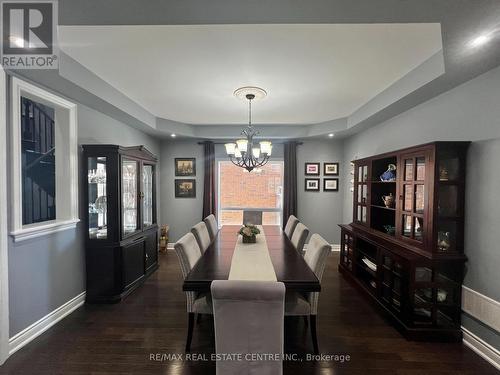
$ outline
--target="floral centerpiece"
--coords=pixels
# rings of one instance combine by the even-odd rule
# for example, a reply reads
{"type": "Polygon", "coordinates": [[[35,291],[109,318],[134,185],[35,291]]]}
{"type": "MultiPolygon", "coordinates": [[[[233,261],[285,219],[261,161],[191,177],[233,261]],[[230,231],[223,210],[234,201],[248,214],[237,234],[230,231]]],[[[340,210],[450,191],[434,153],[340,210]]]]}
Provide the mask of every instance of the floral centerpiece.
{"type": "Polygon", "coordinates": [[[243,243],[256,243],[256,235],[260,233],[260,231],[255,225],[251,224],[246,224],[239,230],[238,234],[242,235],[243,243]]]}

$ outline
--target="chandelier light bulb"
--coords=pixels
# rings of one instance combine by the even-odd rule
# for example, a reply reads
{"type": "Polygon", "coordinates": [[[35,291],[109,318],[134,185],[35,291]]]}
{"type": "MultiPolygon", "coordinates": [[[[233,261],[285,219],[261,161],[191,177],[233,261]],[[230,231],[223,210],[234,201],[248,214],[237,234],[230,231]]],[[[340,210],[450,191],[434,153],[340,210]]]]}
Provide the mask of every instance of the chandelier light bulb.
{"type": "Polygon", "coordinates": [[[271,142],[267,141],[261,141],[260,144],[260,149],[263,154],[270,154],[271,152],[271,142]]]}
{"type": "Polygon", "coordinates": [[[234,143],[226,143],[225,145],[226,153],[229,155],[233,155],[235,154],[236,144],[234,143]]]}
{"type": "Polygon", "coordinates": [[[248,140],[246,139],[240,139],[236,141],[237,146],[241,153],[245,153],[247,150],[248,140]]]}
{"type": "Polygon", "coordinates": [[[255,148],[252,148],[252,152],[254,157],[257,159],[260,157],[261,149],[257,147],[253,147],[255,148]]]}

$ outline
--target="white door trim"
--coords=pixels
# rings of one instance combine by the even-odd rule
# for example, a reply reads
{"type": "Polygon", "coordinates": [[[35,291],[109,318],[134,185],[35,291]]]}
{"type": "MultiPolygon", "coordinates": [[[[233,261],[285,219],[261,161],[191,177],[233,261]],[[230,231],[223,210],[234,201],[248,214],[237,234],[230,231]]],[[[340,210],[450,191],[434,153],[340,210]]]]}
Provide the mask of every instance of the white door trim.
{"type": "Polygon", "coordinates": [[[0,366],[8,358],[9,352],[9,318],[8,259],[8,245],[7,238],[8,234],[7,215],[7,186],[7,132],[6,109],[7,109],[6,98],[7,91],[6,86],[6,75],[2,67],[0,67],[0,203],[0,241],[0,366]]]}

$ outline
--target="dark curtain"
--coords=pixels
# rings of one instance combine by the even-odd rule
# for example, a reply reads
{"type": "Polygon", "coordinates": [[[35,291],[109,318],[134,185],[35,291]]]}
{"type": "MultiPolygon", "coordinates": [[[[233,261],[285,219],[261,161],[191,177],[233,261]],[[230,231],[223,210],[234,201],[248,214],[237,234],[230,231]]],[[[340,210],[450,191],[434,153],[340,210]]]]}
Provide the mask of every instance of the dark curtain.
{"type": "Polygon", "coordinates": [[[297,142],[291,142],[284,143],[284,183],[283,222],[283,229],[289,216],[293,215],[297,216],[297,155],[296,157],[297,142]]]}
{"type": "Polygon", "coordinates": [[[208,141],[203,143],[204,151],[204,182],[203,205],[203,215],[202,219],[212,214],[216,215],[216,204],[215,181],[215,147],[213,142],[208,141]]]}

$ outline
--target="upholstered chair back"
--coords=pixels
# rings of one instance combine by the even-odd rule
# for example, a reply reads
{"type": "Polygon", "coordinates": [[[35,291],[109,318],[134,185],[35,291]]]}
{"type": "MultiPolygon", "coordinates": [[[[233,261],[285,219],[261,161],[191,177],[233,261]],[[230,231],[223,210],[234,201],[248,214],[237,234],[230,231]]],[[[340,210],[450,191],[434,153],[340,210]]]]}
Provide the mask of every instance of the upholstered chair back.
{"type": "Polygon", "coordinates": [[[284,230],[285,235],[290,239],[291,239],[293,233],[296,227],[296,226],[299,222],[299,221],[294,215],[290,215],[288,219],[287,223],[284,230]]]}
{"type": "Polygon", "coordinates": [[[197,241],[200,249],[203,254],[211,244],[211,239],[206,224],[203,222],[199,222],[199,223],[192,227],[191,230],[197,241]]]}
{"type": "Polygon", "coordinates": [[[262,211],[243,210],[243,225],[251,224],[256,225],[262,225],[262,211]]]}
{"type": "Polygon", "coordinates": [[[284,328],[284,310],[285,288],[284,284],[280,282],[221,280],[214,280],[211,285],[213,309],[214,313],[216,353],[233,353],[242,355],[243,361],[218,361],[216,371],[218,375],[251,374],[282,374],[282,360],[256,361],[245,360],[245,354],[283,354],[284,328]]]}
{"type": "Polygon", "coordinates": [[[214,215],[212,214],[211,214],[204,219],[204,223],[205,223],[209,233],[211,240],[213,241],[217,234],[219,229],[217,221],[214,215]]]}
{"type": "Polygon", "coordinates": [[[293,245],[296,249],[298,251],[303,254],[303,250],[304,246],[306,240],[309,235],[309,230],[304,224],[299,222],[296,226],[293,232],[291,239],[291,241],[293,245]]]}
{"type": "Polygon", "coordinates": [[[315,274],[319,281],[321,282],[322,276],[325,268],[327,256],[331,253],[331,247],[329,243],[318,234],[314,233],[311,237],[310,241],[308,243],[307,251],[305,254],[304,259],[308,265],[315,274]]]}
{"type": "MultiPolygon", "coordinates": [[[[318,234],[313,234],[308,244],[307,251],[305,252],[304,259],[310,268],[315,274],[319,281],[321,282],[326,264],[327,258],[331,251],[331,247],[329,243],[318,234]]],[[[319,293],[315,292],[309,294],[308,300],[311,305],[311,314],[316,315],[317,313],[319,297],[319,293]]]]}
{"type": "MultiPolygon", "coordinates": [[[[183,277],[185,279],[191,270],[196,264],[201,257],[201,252],[197,242],[193,234],[192,233],[188,233],[185,235],[175,243],[174,248],[178,257],[180,264],[183,277]]],[[[195,292],[186,292],[187,302],[187,311],[192,313],[196,294],[195,292]]]]}

